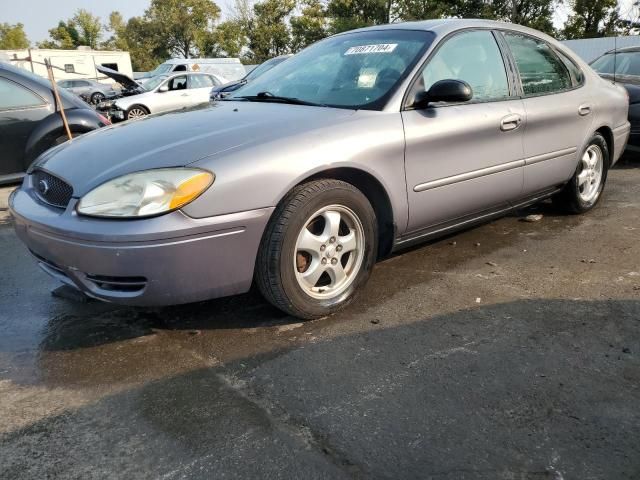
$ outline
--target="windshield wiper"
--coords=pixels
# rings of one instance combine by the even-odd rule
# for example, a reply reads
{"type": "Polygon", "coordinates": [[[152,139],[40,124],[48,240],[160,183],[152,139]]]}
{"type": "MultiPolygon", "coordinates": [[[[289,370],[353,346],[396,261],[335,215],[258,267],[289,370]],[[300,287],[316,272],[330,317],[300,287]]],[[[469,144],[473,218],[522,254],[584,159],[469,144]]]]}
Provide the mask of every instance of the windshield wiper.
{"type": "Polygon", "coordinates": [[[248,101],[258,101],[281,103],[310,106],[317,106],[326,107],[329,105],[307,101],[292,97],[280,96],[274,95],[269,92],[260,92],[256,95],[232,97],[235,98],[244,99],[248,101]]]}

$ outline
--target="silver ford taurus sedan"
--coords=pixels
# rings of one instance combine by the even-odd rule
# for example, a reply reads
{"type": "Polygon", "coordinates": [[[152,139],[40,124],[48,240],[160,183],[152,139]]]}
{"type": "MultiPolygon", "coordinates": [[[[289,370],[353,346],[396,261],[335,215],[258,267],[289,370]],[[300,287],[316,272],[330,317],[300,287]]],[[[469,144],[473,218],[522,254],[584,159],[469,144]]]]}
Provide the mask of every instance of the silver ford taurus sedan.
{"type": "Polygon", "coordinates": [[[598,77],[586,64],[552,38],[520,26],[483,21],[441,20],[374,27],[345,33],[318,42],[209,109],[161,115],[106,128],[50,150],[35,162],[21,187],[9,199],[17,232],[46,272],[96,298],[128,305],[161,305],[185,303],[246,292],[254,281],[268,300],[284,311],[302,318],[324,317],[347,304],[368,279],[376,259],[402,248],[549,197],[568,212],[583,213],[593,208],[601,197],[609,169],[618,159],[629,136],[626,90],[598,77]]]}

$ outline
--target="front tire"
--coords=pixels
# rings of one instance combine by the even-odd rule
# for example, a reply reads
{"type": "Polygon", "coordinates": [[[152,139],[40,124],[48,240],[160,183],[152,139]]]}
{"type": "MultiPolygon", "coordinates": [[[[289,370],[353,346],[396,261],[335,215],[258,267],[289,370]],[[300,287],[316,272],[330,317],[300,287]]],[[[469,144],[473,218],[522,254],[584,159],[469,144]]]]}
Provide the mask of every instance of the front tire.
{"type": "Polygon", "coordinates": [[[145,107],[141,105],[133,105],[127,110],[126,115],[126,119],[129,120],[138,119],[143,117],[149,114],[149,110],[145,107]]]}
{"type": "Polygon", "coordinates": [[[95,92],[91,97],[91,102],[93,105],[97,105],[103,101],[105,100],[105,95],[99,92],[95,92]]]}
{"type": "Polygon", "coordinates": [[[590,140],[580,160],[574,175],[561,192],[553,198],[554,204],[568,213],[577,214],[585,213],[595,207],[601,197],[606,183],[610,161],[610,152],[606,141],[601,134],[596,133],[590,140]]]}
{"type": "Polygon", "coordinates": [[[312,319],[329,315],[345,307],[368,279],[376,259],[377,245],[377,224],[375,214],[368,199],[355,186],[342,181],[327,179],[309,182],[293,189],[276,209],[263,237],[256,262],[256,282],[263,296],[276,307],[291,315],[304,319],[312,319]]]}

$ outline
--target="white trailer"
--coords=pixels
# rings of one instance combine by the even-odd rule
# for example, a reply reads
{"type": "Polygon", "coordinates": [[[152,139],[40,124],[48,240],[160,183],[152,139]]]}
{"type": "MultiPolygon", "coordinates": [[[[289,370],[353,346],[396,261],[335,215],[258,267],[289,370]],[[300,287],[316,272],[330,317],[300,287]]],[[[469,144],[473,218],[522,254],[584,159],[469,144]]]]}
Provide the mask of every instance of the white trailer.
{"type": "Polygon", "coordinates": [[[0,50],[0,58],[18,67],[23,68],[43,77],[47,78],[47,71],[45,65],[45,59],[50,60],[53,67],[56,80],[79,79],[91,79],[106,83],[113,83],[113,80],[98,72],[95,66],[104,66],[132,77],[133,75],[129,52],[117,51],[92,50],[87,47],[79,47],[75,50],[43,49],[0,50]]]}

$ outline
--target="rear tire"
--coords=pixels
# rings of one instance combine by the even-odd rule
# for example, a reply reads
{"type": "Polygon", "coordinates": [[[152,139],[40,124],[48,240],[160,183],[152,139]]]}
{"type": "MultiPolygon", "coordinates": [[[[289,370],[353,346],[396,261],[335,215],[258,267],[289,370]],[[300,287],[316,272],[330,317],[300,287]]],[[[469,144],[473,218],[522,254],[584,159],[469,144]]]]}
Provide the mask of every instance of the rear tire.
{"type": "Polygon", "coordinates": [[[289,314],[302,319],[312,319],[329,315],[345,307],[369,278],[376,258],[377,246],[377,224],[374,210],[365,195],[352,185],[342,181],[327,179],[313,181],[296,187],[287,195],[276,209],[264,233],[256,263],[256,282],[263,296],[276,307],[289,314]]]}
{"type": "Polygon", "coordinates": [[[562,191],[553,198],[554,205],[566,212],[572,214],[580,214],[589,211],[597,204],[601,197],[606,183],[610,161],[610,152],[606,141],[601,134],[596,133],[590,140],[580,159],[579,163],[573,177],[565,186],[562,191]]]}

